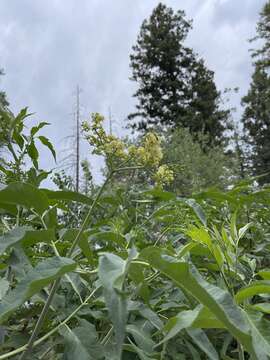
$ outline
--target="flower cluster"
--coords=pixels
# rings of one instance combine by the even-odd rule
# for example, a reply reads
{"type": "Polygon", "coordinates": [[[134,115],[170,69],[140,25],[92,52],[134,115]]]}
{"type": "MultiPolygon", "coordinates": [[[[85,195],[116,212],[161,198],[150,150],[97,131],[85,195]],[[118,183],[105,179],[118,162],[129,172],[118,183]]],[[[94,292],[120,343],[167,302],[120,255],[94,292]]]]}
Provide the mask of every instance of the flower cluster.
{"type": "Polygon", "coordinates": [[[171,183],[174,179],[174,175],[172,170],[166,165],[162,165],[160,166],[159,166],[156,173],[154,177],[156,182],[156,184],[158,187],[162,187],[166,184],[167,184],[171,183]]]}
{"type": "Polygon", "coordinates": [[[112,163],[115,161],[122,161],[150,169],[154,172],[154,178],[157,186],[161,187],[173,181],[173,171],[166,165],[160,165],[163,155],[161,145],[161,139],[154,133],[147,133],[142,142],[141,146],[137,146],[133,145],[129,146],[114,135],[107,135],[103,127],[104,117],[97,113],[93,113],[91,117],[91,124],[85,122],[81,125],[86,139],[89,143],[94,148],[93,153],[99,155],[103,155],[112,163]]]}
{"type": "Polygon", "coordinates": [[[163,155],[161,147],[161,141],[159,137],[156,134],[152,133],[148,133],[145,137],[143,142],[143,146],[138,147],[137,149],[137,153],[138,159],[143,165],[148,166],[157,167],[160,163],[163,157],[163,155]]]}
{"type": "Polygon", "coordinates": [[[99,155],[103,155],[109,157],[114,157],[120,159],[127,159],[127,154],[126,150],[125,145],[122,141],[113,135],[107,135],[103,127],[104,117],[97,113],[93,113],[91,118],[92,122],[91,126],[86,121],[82,125],[83,131],[85,135],[86,140],[94,147],[93,153],[99,155]]]}

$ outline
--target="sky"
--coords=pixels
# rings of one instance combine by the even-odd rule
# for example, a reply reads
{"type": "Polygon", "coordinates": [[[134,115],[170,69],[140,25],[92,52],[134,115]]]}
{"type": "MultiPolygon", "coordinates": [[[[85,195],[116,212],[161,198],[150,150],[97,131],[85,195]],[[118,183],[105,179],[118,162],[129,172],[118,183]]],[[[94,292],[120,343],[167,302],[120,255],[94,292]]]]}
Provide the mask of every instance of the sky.
{"type": "MultiPolygon", "coordinates": [[[[129,55],[137,37],[142,21],[149,16],[159,1],[152,0],[0,0],[0,68],[4,68],[6,75],[1,79],[0,88],[6,91],[12,109],[15,113],[26,106],[35,114],[31,122],[48,121],[51,125],[42,133],[50,138],[59,153],[57,166],[46,150],[41,152],[41,164],[45,169],[67,165],[70,161],[62,161],[67,155],[75,153],[71,138],[74,131],[75,91],[78,84],[81,88],[80,99],[82,120],[89,118],[90,112],[99,112],[108,117],[109,107],[112,115],[113,133],[119,136],[127,133],[124,129],[126,116],[134,110],[135,100],[132,96],[137,85],[130,81],[129,55]]],[[[254,36],[259,14],[266,0],[163,0],[166,5],[185,11],[188,19],[193,19],[193,27],[185,43],[193,48],[204,59],[208,67],[215,72],[215,78],[218,89],[239,87],[239,93],[231,95],[230,104],[238,108],[238,114],[241,114],[240,99],[248,90],[252,72],[252,65],[249,50],[251,46],[247,41],[254,36]]],[[[101,180],[100,170],[102,162],[99,158],[91,156],[89,146],[82,140],[81,157],[89,159],[96,182],[101,180]]]]}

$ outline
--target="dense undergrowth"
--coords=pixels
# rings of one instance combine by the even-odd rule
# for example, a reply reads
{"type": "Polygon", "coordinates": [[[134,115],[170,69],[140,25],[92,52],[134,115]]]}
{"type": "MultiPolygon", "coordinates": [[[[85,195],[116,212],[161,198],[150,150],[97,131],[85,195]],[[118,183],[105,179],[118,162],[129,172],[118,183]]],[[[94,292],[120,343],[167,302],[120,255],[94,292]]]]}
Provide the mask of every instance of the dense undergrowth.
{"type": "Polygon", "coordinates": [[[269,218],[270,188],[257,188],[255,179],[243,181],[224,191],[212,189],[195,194],[190,198],[184,198],[161,188],[173,175],[170,169],[160,162],[162,158],[158,139],[152,134],[138,147],[127,148],[117,138],[109,138],[102,130],[101,119],[94,114],[95,137],[91,126],[83,125],[87,137],[97,153],[106,155],[107,164],[106,179],[102,187],[95,187],[89,195],[67,190],[52,190],[43,188],[40,184],[50,173],[38,170],[37,140],[48,147],[55,156],[51,143],[39,134],[45,123],[31,129],[29,134],[23,135],[26,111],[22,111],[16,118],[3,111],[0,116],[12,125],[3,141],[11,157],[1,163],[0,209],[1,213],[0,264],[0,359],[96,359],[177,359],[269,359],[270,349],[269,295],[270,291],[270,236],[269,218]],[[148,180],[143,187],[118,185],[115,179],[133,171],[142,172],[148,180]],[[29,157],[33,164],[28,170],[24,168],[25,157],[29,157]]]}

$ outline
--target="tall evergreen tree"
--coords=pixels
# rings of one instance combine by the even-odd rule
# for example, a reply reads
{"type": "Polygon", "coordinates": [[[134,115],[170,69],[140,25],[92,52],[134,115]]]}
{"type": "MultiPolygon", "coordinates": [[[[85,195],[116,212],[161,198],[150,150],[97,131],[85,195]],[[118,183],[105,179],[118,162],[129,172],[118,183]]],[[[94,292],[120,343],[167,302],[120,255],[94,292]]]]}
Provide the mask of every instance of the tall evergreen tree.
{"type": "Polygon", "coordinates": [[[253,39],[251,39],[252,43],[254,41],[259,40],[263,42],[263,46],[258,49],[254,50],[252,54],[253,57],[256,58],[256,65],[265,68],[269,68],[270,64],[270,1],[267,1],[267,2],[264,6],[260,14],[260,18],[258,23],[257,26],[257,36],[253,39]]]}
{"type": "Polygon", "coordinates": [[[133,51],[130,57],[133,81],[137,82],[138,88],[134,95],[137,99],[136,112],[129,115],[130,125],[133,129],[142,130],[158,125],[175,128],[180,127],[188,128],[193,134],[199,132],[207,133],[212,142],[218,142],[222,137],[226,122],[228,118],[228,111],[220,110],[221,97],[215,85],[213,72],[209,71],[202,60],[195,54],[193,50],[184,44],[186,38],[191,27],[191,22],[186,20],[184,11],[175,12],[170,8],[160,3],[153,11],[149,19],[144,20],[136,44],[132,47],[133,51]]]}
{"type": "Polygon", "coordinates": [[[264,7],[257,27],[257,35],[255,39],[259,39],[262,43],[262,47],[253,51],[252,55],[256,59],[254,65],[255,69],[252,77],[252,81],[247,95],[241,100],[244,107],[242,119],[244,130],[247,138],[247,142],[251,145],[250,159],[252,164],[252,170],[254,175],[261,175],[269,172],[269,175],[266,176],[259,179],[260,183],[270,183],[270,81],[269,71],[270,61],[269,53],[270,45],[270,1],[268,1],[264,7]]]}

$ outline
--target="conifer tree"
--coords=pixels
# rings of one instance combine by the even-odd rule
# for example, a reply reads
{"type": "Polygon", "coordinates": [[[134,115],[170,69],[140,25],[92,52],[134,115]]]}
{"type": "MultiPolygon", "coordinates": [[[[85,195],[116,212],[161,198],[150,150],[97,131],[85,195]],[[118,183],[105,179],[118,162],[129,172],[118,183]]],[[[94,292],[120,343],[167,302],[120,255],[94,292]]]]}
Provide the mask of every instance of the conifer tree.
{"type": "Polygon", "coordinates": [[[137,82],[138,88],[134,95],[137,100],[136,111],[128,116],[131,128],[143,131],[151,127],[162,126],[171,128],[184,127],[189,129],[192,134],[202,132],[209,135],[211,143],[218,143],[222,138],[228,117],[228,111],[221,110],[221,98],[214,82],[214,73],[207,69],[203,60],[190,48],[185,45],[185,40],[191,27],[191,22],[186,20],[184,11],[176,11],[160,3],[153,11],[149,19],[144,20],[136,43],[133,47],[130,62],[132,73],[132,80],[137,82]]]}
{"type": "Polygon", "coordinates": [[[248,144],[251,146],[250,156],[250,160],[252,164],[252,170],[254,175],[261,175],[269,173],[268,175],[259,179],[259,183],[270,183],[270,98],[270,78],[269,73],[270,59],[269,55],[270,43],[270,1],[268,1],[262,10],[259,22],[257,28],[257,35],[255,40],[260,40],[262,47],[253,51],[252,55],[255,60],[254,65],[254,71],[248,94],[241,100],[244,107],[242,121],[248,144]]]}

